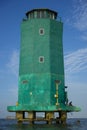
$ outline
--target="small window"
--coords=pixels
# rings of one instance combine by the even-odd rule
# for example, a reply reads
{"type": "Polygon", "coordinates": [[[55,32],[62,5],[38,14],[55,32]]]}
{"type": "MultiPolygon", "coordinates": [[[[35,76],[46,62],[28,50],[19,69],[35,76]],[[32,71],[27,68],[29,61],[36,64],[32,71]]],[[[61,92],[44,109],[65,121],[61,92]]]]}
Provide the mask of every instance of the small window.
{"type": "Polygon", "coordinates": [[[34,11],[34,18],[37,18],[37,13],[38,12],[34,11]]]}
{"type": "Polygon", "coordinates": [[[42,63],[44,62],[44,56],[40,56],[39,58],[39,62],[42,63]]]}
{"type": "Polygon", "coordinates": [[[40,18],[40,11],[38,11],[37,14],[37,18],[40,18]]]}
{"type": "Polygon", "coordinates": [[[42,13],[42,18],[45,18],[45,14],[43,10],[42,13]]]}
{"type": "Polygon", "coordinates": [[[44,29],[42,27],[40,30],[39,28],[39,33],[40,35],[44,35],[44,29]]]}

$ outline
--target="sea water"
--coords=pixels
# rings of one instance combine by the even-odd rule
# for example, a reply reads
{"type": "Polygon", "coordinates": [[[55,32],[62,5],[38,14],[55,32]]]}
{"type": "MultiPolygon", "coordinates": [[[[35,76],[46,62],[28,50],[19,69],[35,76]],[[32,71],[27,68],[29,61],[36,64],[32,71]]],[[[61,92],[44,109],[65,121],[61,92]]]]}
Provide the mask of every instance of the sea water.
{"type": "Polygon", "coordinates": [[[51,125],[45,124],[45,122],[35,122],[35,124],[33,125],[29,125],[31,124],[24,122],[26,123],[21,124],[17,124],[17,121],[16,120],[4,119],[0,119],[0,130],[87,130],[87,119],[83,119],[85,118],[81,119],[69,119],[67,120],[67,124],[66,125],[56,124],[55,123],[51,125]]]}

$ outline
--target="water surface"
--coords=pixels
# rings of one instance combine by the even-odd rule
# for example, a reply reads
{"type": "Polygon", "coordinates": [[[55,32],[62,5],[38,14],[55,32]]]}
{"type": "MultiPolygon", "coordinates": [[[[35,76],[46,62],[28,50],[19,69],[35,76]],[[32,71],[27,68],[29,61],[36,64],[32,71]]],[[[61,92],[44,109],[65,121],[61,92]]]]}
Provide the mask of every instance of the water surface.
{"type": "Polygon", "coordinates": [[[30,123],[17,124],[17,121],[15,120],[1,119],[0,120],[0,130],[87,130],[87,119],[68,119],[67,121],[67,125],[55,124],[50,125],[46,124],[44,123],[46,122],[35,122],[35,124],[33,125],[28,124],[30,123]]]}

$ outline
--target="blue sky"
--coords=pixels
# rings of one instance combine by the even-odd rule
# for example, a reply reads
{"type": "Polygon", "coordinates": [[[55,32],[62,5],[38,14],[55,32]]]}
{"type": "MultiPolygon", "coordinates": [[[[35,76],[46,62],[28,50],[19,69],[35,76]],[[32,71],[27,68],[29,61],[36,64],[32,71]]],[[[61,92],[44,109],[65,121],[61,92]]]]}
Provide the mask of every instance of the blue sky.
{"type": "Polygon", "coordinates": [[[73,101],[73,104],[81,107],[82,111],[78,113],[69,114],[68,116],[73,118],[74,117],[82,117],[87,118],[87,66],[87,1],[85,0],[62,0],[64,1],[58,0],[42,0],[44,1],[36,0],[24,0],[20,1],[16,0],[0,0],[0,118],[3,118],[12,114],[12,113],[7,112],[7,106],[10,105],[15,105],[16,102],[18,97],[18,77],[19,59],[20,39],[20,25],[23,18],[25,18],[25,13],[30,10],[34,8],[48,8],[57,11],[59,16],[61,17],[64,24],[63,33],[63,42],[65,70],[65,83],[68,87],[68,93],[69,101],[73,101]]]}

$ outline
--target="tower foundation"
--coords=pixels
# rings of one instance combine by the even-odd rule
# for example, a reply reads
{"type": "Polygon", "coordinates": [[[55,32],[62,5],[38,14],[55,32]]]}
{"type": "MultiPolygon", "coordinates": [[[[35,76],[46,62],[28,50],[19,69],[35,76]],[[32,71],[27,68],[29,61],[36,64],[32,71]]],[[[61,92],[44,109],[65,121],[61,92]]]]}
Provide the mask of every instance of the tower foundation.
{"type": "Polygon", "coordinates": [[[48,111],[44,112],[45,113],[43,118],[41,115],[41,117],[37,117],[36,115],[36,111],[28,112],[23,111],[23,112],[18,111],[17,113],[16,111],[16,118],[18,122],[18,123],[29,122],[29,124],[33,124],[37,121],[40,122],[41,121],[45,121],[46,124],[54,124],[52,123],[61,124],[66,124],[67,114],[68,113],[63,111],[59,112],[57,113],[59,113],[59,117],[56,117],[55,119],[54,114],[56,112],[49,112],[51,111],[46,112],[48,111]],[[25,113],[29,114],[27,115],[29,116],[25,117],[25,113]]]}

